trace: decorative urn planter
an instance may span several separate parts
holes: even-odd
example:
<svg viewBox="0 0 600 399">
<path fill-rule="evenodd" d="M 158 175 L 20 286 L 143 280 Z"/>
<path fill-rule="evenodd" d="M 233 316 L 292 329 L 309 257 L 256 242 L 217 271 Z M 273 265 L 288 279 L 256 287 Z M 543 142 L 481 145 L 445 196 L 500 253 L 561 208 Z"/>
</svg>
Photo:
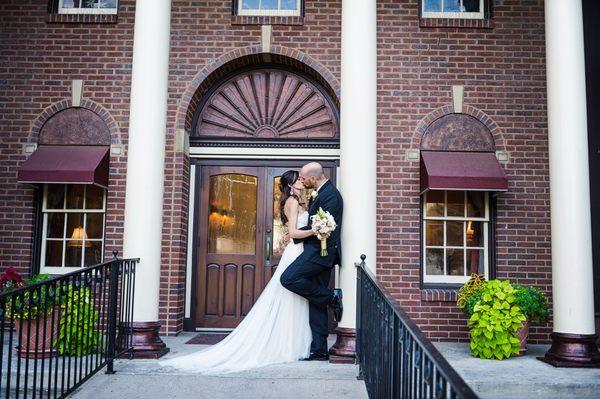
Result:
<svg viewBox="0 0 600 399">
<path fill-rule="evenodd" d="M 53 357 L 56 353 L 53 343 L 56 339 L 58 331 L 58 324 L 59 316 L 54 314 L 55 310 L 41 315 L 37 318 L 20 318 L 15 320 L 15 339 L 17 342 L 16 350 L 19 357 L 37 359 Z"/>
<path fill-rule="evenodd" d="M 519 338 L 520 342 L 519 356 L 521 356 L 525 354 L 527 350 L 527 339 L 531 323 L 531 321 L 529 317 L 528 317 L 521 328 L 517 330 L 517 337 Z"/>
</svg>

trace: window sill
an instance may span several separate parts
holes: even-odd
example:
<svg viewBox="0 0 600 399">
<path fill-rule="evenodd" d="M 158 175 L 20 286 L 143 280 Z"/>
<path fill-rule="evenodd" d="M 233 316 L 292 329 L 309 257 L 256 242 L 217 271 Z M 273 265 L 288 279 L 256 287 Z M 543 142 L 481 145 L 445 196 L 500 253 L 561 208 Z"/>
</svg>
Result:
<svg viewBox="0 0 600 399">
<path fill-rule="evenodd" d="M 483 19 L 467 19 L 445 18 L 419 18 L 419 26 L 422 28 L 464 28 L 487 29 L 494 29 L 494 20 L 489 18 Z"/>
<path fill-rule="evenodd" d="M 304 25 L 304 16 L 241 16 L 237 16 L 232 16 L 232 25 L 294 25 L 299 26 Z"/>
<path fill-rule="evenodd" d="M 106 24 L 116 24 L 118 19 L 117 14 L 66 14 L 50 13 L 47 17 L 47 23 L 83 23 Z"/>
<path fill-rule="evenodd" d="M 430 288 L 428 289 L 421 289 L 421 301 L 428 302 L 456 302 L 457 299 L 458 289 L 449 288 L 435 289 Z"/>
</svg>

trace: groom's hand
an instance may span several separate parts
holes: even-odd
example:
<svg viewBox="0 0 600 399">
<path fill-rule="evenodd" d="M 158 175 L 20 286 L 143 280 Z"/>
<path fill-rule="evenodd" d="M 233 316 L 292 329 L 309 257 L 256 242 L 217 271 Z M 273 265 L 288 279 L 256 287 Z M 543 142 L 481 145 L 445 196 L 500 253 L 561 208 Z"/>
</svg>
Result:
<svg viewBox="0 0 600 399">
<path fill-rule="evenodd" d="M 290 241 L 290 237 L 289 233 L 288 233 L 283 236 L 283 242 L 286 246 Z"/>
</svg>

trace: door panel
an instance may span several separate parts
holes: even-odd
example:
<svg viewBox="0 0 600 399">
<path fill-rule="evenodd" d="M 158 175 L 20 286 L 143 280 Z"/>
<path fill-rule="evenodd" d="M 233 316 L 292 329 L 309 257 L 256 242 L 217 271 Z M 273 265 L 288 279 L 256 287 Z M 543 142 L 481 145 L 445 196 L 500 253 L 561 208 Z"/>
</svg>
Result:
<svg viewBox="0 0 600 399">
<path fill-rule="evenodd" d="M 275 271 L 285 247 L 281 240 L 286 232 L 279 216 L 279 178 L 286 170 L 299 169 L 301 163 L 292 161 L 289 166 L 282 167 L 254 166 L 202 166 L 198 197 L 199 202 L 198 225 L 196 237 L 197 267 L 194 300 L 195 326 L 205 328 L 235 328 L 248 313 Z M 333 166 L 325 169 L 326 177 L 331 178 L 334 170 Z M 311 190 L 305 190 L 304 194 L 306 203 Z"/>
<path fill-rule="evenodd" d="M 259 283 L 262 279 L 262 267 L 258 267 L 263 255 L 262 245 L 258 245 L 264 232 L 257 222 L 265 217 L 263 207 L 258 205 L 264 203 L 264 177 L 259 168 L 241 167 L 205 167 L 202 171 L 200 201 L 198 252 L 197 298 L 196 315 L 197 323 L 203 327 L 225 328 L 236 327 L 253 303 L 262 289 Z"/>
</svg>

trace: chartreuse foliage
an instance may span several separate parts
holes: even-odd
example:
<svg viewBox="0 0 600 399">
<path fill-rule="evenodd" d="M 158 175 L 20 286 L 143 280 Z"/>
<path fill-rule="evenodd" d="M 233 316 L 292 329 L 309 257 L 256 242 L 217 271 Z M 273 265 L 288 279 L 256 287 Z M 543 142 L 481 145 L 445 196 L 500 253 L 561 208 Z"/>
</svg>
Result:
<svg viewBox="0 0 600 399">
<path fill-rule="evenodd" d="M 477 302 L 474 306 L 473 313 L 468 321 L 468 325 L 471 331 L 471 340 L 470 347 L 473 355 L 485 359 L 503 359 L 519 353 L 520 341 L 517 337 L 516 332 L 523 324 L 526 319 L 516 302 L 516 294 L 515 290 L 508 281 L 493 280 L 486 283 Z"/>
<path fill-rule="evenodd" d="M 59 353 L 63 355 L 72 355 L 81 356 L 99 351 L 103 345 L 102 335 L 99 331 L 99 313 L 95 308 L 90 289 L 86 287 L 75 288 L 72 283 L 64 287 L 66 292 L 63 297 L 63 302 L 61 305 L 61 314 L 58 337 L 54 344 L 57 348 Z"/>
</svg>

